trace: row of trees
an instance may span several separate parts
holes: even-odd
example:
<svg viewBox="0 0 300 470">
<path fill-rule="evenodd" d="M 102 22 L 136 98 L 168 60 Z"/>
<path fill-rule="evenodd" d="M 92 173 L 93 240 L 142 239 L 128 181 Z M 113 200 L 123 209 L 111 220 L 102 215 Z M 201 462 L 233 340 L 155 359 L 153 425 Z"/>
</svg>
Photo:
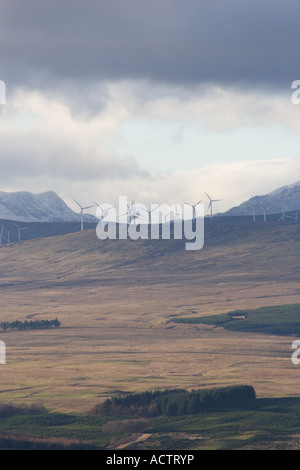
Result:
<svg viewBox="0 0 300 470">
<path fill-rule="evenodd" d="M 0 323 L 0 328 L 3 330 L 18 330 L 41 329 L 45 329 L 56 328 L 60 326 L 61 324 L 57 318 L 54 320 L 42 320 L 20 321 L 18 320 L 10 322 L 5 321 Z"/>
<path fill-rule="evenodd" d="M 198 413 L 208 410 L 219 408 L 228 408 L 256 399 L 255 391 L 252 386 L 246 385 L 238 385 L 228 387 L 189 391 L 185 390 L 177 389 L 153 392 L 149 391 L 137 394 L 133 394 L 123 397 L 115 397 L 108 399 L 102 404 L 95 407 L 92 413 L 103 415 L 111 415 L 130 414 L 148 416 L 164 415 L 165 416 L 175 416 Z"/>
</svg>

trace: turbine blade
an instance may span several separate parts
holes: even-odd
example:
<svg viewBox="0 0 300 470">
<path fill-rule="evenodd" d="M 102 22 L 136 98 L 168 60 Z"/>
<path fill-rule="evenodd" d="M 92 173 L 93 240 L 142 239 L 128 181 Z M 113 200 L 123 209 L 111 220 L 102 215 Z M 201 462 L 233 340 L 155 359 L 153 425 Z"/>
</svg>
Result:
<svg viewBox="0 0 300 470">
<path fill-rule="evenodd" d="M 78 202 L 74 199 L 73 199 L 78 205 L 81 209 L 83 207 L 78 203 L 80 202 Z"/>
</svg>

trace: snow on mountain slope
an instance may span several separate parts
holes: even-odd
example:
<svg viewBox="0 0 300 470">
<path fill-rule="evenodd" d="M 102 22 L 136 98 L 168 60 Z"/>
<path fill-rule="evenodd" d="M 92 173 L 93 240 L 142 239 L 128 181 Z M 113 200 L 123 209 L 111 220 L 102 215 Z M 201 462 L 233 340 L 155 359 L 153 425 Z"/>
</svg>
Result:
<svg viewBox="0 0 300 470">
<path fill-rule="evenodd" d="M 29 192 L 0 192 L 0 219 L 28 222 L 73 222 L 80 221 L 80 214 L 76 213 L 53 191 L 49 191 L 38 194 L 33 194 Z M 90 221 L 94 220 L 93 216 L 85 214 L 83 219 Z"/>
<path fill-rule="evenodd" d="M 240 205 L 232 208 L 223 214 L 221 215 L 227 215 L 238 216 L 253 214 L 253 207 L 255 207 L 255 213 L 258 214 L 268 213 L 268 214 L 292 211 L 300 211 L 300 182 L 298 182 L 293 184 L 281 187 L 265 195 L 255 196 L 244 202 Z"/>
</svg>

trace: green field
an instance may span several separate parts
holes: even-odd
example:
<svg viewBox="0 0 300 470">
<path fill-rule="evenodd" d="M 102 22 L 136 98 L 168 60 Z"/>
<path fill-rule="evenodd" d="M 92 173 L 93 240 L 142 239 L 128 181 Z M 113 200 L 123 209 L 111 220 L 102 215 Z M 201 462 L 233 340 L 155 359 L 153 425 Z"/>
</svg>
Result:
<svg viewBox="0 0 300 470">
<path fill-rule="evenodd" d="M 201 413 L 171 417 L 162 416 L 146 419 L 142 418 L 138 419 L 128 416 L 95 416 L 91 414 L 69 414 L 49 412 L 44 409 L 16 408 L 12 411 L 1 415 L 1 430 L 0 437 L 1 449 L 10 448 L 23 448 L 48 449 L 65 448 L 108 449 L 112 448 L 165 450 L 180 449 L 220 449 L 300 449 L 300 397 L 290 397 L 288 398 L 260 398 L 232 407 L 205 411 Z"/>
<path fill-rule="evenodd" d="M 231 331 L 251 332 L 258 333 L 280 335 L 291 335 L 300 336 L 300 303 L 288 305 L 278 305 L 253 309 L 245 309 L 232 311 L 222 314 L 214 315 L 210 315 L 203 317 L 198 317 L 172 318 L 170 321 L 178 323 L 216 325 Z"/>
</svg>

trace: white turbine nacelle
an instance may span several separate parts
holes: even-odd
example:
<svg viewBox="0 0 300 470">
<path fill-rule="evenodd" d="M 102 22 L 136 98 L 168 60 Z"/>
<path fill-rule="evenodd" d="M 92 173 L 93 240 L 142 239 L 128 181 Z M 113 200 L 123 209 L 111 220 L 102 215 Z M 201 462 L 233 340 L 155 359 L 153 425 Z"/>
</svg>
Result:
<svg viewBox="0 0 300 470">
<path fill-rule="evenodd" d="M 199 200 L 196 204 L 184 203 L 192 207 L 193 211 L 193 221 L 196 217 L 196 207 L 201 203 L 201 199 L 200 202 Z M 177 209 L 177 204 L 176 206 L 176 211 Z"/>
<path fill-rule="evenodd" d="M 109 207 L 104 207 L 95 202 L 94 201 L 94 205 L 98 207 L 97 211 L 96 212 L 96 217 L 101 221 L 108 215 L 108 211 L 109 211 L 114 208 L 114 206 L 105 204 L 104 206 L 108 206 Z M 101 212 L 101 213 L 98 212 L 102 211 Z"/>
</svg>

